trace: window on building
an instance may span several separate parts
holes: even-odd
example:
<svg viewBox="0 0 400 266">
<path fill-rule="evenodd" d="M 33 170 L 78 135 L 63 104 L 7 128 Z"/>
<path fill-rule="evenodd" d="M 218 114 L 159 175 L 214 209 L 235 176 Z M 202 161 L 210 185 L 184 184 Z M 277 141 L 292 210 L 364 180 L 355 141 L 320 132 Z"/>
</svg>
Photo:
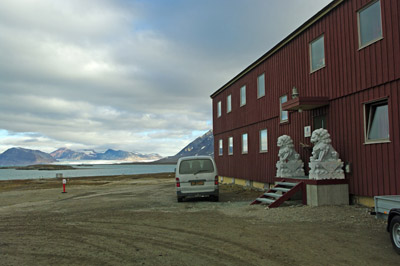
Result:
<svg viewBox="0 0 400 266">
<path fill-rule="evenodd" d="M 244 134 L 242 134 L 242 154 L 247 154 L 248 152 L 248 134 L 246 133 Z"/>
<path fill-rule="evenodd" d="M 268 146 L 267 139 L 268 141 L 267 134 L 267 129 L 262 129 L 264 130 L 260 130 L 260 152 L 267 152 L 268 148 Z"/>
<path fill-rule="evenodd" d="M 264 73 L 260 75 L 259 75 L 257 79 L 257 98 L 261 98 L 261 97 L 265 96 L 265 77 Z"/>
<path fill-rule="evenodd" d="M 389 122 L 388 107 L 388 103 L 387 99 L 385 100 L 369 103 L 364 105 L 365 121 L 365 129 L 366 143 L 370 142 L 389 141 Z"/>
<path fill-rule="evenodd" d="M 375 1 L 370 4 L 362 9 L 358 13 L 358 21 L 359 43 L 359 47 L 361 48 L 366 46 L 382 38 L 382 31 L 381 10 L 380 1 Z"/>
<path fill-rule="evenodd" d="M 324 45 L 324 36 L 322 35 L 312 42 L 310 44 L 310 50 L 311 72 L 315 71 L 324 67 L 325 65 Z"/>
<path fill-rule="evenodd" d="M 217 104 L 217 117 L 221 117 L 221 102 L 220 100 Z"/>
<path fill-rule="evenodd" d="M 227 98 L 227 113 L 231 112 L 232 109 L 231 104 L 231 95 L 228 95 Z"/>
<path fill-rule="evenodd" d="M 222 156 L 223 154 L 223 141 L 221 138 L 219 141 L 219 155 Z"/>
<path fill-rule="evenodd" d="M 240 92 L 240 106 L 244 106 L 246 103 L 246 87 L 245 85 L 241 87 Z"/>
<path fill-rule="evenodd" d="M 228 154 L 231 155 L 233 154 L 233 137 L 229 137 L 228 140 Z"/>
<path fill-rule="evenodd" d="M 280 97 L 280 120 L 281 124 L 283 122 L 287 122 L 288 120 L 288 111 L 286 111 L 282 110 L 282 104 L 286 102 L 287 102 L 287 95 L 283 95 L 285 96 Z"/>
</svg>

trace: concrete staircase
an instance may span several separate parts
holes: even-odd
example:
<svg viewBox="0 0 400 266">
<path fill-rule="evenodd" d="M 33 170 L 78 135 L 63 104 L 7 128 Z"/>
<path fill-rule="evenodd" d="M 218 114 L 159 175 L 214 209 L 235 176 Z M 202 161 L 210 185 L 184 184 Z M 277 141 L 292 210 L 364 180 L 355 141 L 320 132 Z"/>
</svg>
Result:
<svg viewBox="0 0 400 266">
<path fill-rule="evenodd" d="M 276 182 L 274 187 L 269 189 L 268 191 L 263 194 L 258 198 L 251 203 L 251 205 L 256 204 L 264 204 L 268 205 L 269 208 L 274 208 L 278 207 L 284 202 L 294 196 L 295 193 L 303 189 L 303 182 Z"/>
</svg>

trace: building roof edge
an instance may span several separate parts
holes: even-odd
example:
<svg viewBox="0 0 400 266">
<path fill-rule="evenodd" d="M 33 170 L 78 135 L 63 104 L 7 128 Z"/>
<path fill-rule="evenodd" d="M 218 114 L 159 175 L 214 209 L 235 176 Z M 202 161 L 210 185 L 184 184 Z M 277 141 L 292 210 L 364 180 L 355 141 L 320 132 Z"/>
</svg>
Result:
<svg viewBox="0 0 400 266">
<path fill-rule="evenodd" d="M 278 51 L 292 40 L 298 36 L 304 31 L 310 27 L 326 15 L 343 2 L 346 0 L 334 0 L 326 6 L 300 26 L 285 38 L 268 51 L 254 62 L 220 88 L 209 96 L 213 98 L 219 94 L 227 88 L 256 67 L 267 59 L 272 55 Z"/>
</svg>

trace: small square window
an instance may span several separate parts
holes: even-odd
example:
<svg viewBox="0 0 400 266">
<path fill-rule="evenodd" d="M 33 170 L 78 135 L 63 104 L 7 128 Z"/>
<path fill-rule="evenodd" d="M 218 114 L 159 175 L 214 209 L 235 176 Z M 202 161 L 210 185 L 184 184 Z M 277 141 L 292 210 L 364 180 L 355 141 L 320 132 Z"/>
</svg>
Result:
<svg viewBox="0 0 400 266">
<path fill-rule="evenodd" d="M 289 121 L 288 120 L 288 111 L 286 111 L 282 110 L 282 104 L 286 102 L 287 102 L 287 95 L 283 95 L 285 96 L 280 97 L 280 121 L 281 123 Z"/>
<path fill-rule="evenodd" d="M 364 105 L 365 129 L 365 135 L 366 143 L 370 142 L 382 142 L 389 141 L 389 122 L 388 107 L 388 103 L 387 99 L 382 101 L 375 102 L 369 103 Z"/>
<path fill-rule="evenodd" d="M 361 48 L 366 46 L 382 38 L 382 31 L 381 10 L 380 1 L 375 1 L 370 4 L 362 9 L 358 12 L 358 21 L 359 43 L 359 47 Z"/>
<path fill-rule="evenodd" d="M 227 113 L 231 112 L 232 109 L 231 104 L 231 95 L 228 95 L 227 98 Z"/>
<path fill-rule="evenodd" d="M 324 45 L 324 37 L 323 35 L 318 38 L 312 42 L 310 44 L 310 52 L 311 68 L 311 72 L 313 72 L 324 67 L 325 65 Z"/>
<path fill-rule="evenodd" d="M 219 156 L 222 156 L 223 154 L 223 141 L 221 138 L 219 141 Z"/>
<path fill-rule="evenodd" d="M 260 75 L 259 75 L 257 79 L 257 98 L 261 98 L 261 97 L 265 96 L 265 77 L 264 73 Z"/>
<path fill-rule="evenodd" d="M 246 103 L 246 87 L 245 85 L 241 87 L 240 92 L 240 106 L 244 106 Z"/>
<path fill-rule="evenodd" d="M 264 130 L 260 130 L 260 152 L 267 152 L 268 150 L 268 144 L 267 140 L 268 142 L 267 133 L 267 129 L 262 129 Z"/>
<path fill-rule="evenodd" d="M 242 134 L 242 154 L 247 154 L 248 152 L 248 134 L 246 133 L 244 134 Z"/>
<path fill-rule="evenodd" d="M 221 117 L 221 102 L 220 100 L 217 104 L 217 117 Z"/>
<path fill-rule="evenodd" d="M 233 155 L 233 137 L 229 137 L 228 140 L 228 153 L 229 155 Z"/>
</svg>

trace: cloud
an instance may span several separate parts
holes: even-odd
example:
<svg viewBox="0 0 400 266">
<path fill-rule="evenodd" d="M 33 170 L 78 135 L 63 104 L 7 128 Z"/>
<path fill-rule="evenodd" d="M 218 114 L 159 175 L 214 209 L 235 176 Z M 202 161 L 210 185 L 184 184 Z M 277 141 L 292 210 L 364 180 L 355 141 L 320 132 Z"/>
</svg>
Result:
<svg viewBox="0 0 400 266">
<path fill-rule="evenodd" d="M 250 2 L 242 0 L 218 1 L 205 0 L 147 1 L 76 0 L 64 1 L 40 0 L 3 0 L 0 12 L 0 106 L 0 127 L 8 133 L 0 138 L 0 152 L 11 146 L 38 147 L 47 150 L 62 146 L 100 148 L 114 148 L 142 152 L 157 152 L 163 155 L 174 155 L 185 145 L 211 127 L 211 100 L 208 96 L 269 49 L 330 1 L 307 0 L 303 1 L 267 1 L 255 0 Z"/>
</svg>

